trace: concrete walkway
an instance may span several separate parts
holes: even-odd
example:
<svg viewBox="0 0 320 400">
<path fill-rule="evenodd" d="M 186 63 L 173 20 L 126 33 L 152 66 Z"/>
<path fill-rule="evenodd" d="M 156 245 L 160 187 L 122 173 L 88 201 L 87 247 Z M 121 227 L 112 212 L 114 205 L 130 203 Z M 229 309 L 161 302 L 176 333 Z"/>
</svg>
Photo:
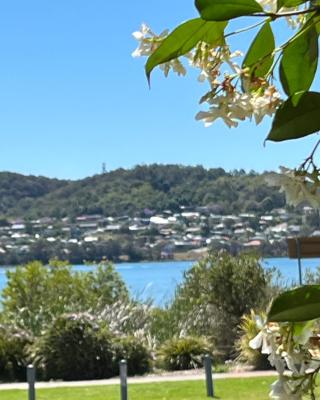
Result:
<svg viewBox="0 0 320 400">
<path fill-rule="evenodd" d="M 195 370 L 193 371 L 186 371 L 175 373 L 169 373 L 128 378 L 128 384 L 140 384 L 156 382 L 169 382 L 186 381 L 205 380 L 204 370 Z M 36 383 L 36 388 L 50 388 L 73 387 L 99 386 L 112 385 L 119 385 L 119 378 L 110 378 L 112 379 L 83 381 L 60 381 L 40 382 Z M 277 375 L 275 371 L 252 371 L 248 372 L 239 372 L 221 373 L 213 374 L 213 379 L 245 378 L 256 377 L 273 376 Z M 7 384 L 0 384 L 0 390 L 11 390 L 16 389 L 23 390 L 27 389 L 27 383 L 9 383 Z"/>
</svg>

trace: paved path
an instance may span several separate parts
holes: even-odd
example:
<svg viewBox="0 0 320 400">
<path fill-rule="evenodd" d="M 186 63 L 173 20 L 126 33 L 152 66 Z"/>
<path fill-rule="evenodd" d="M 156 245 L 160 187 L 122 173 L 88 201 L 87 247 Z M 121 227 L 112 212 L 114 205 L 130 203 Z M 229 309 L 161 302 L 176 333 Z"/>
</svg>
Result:
<svg viewBox="0 0 320 400">
<path fill-rule="evenodd" d="M 169 373 L 158 375 L 150 375 L 139 377 L 128 377 L 128 384 L 132 383 L 137 384 L 157 382 L 167 382 L 203 380 L 205 379 L 204 370 L 197 370 L 195 371 L 188 371 L 176 373 Z M 68 381 L 70 382 L 60 381 L 40 382 L 36 384 L 36 388 L 49 388 L 72 387 L 97 386 L 114 385 L 119 385 L 119 378 L 110 378 L 112 379 L 83 381 Z M 253 371 L 251 372 L 241 372 L 219 373 L 213 375 L 213 380 L 232 378 L 245 378 L 254 377 L 273 376 L 277 375 L 275 371 Z M 0 390 L 7 390 L 18 389 L 23 390 L 27 389 L 27 383 L 10 383 L 8 384 L 0 384 Z"/>
</svg>

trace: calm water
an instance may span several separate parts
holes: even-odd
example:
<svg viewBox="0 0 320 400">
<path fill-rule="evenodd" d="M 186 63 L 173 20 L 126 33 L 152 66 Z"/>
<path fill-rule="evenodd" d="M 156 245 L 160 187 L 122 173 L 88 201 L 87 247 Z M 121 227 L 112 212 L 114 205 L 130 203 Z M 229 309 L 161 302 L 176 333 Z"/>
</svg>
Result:
<svg viewBox="0 0 320 400">
<path fill-rule="evenodd" d="M 171 299 L 177 284 L 182 281 L 184 271 L 190 268 L 193 262 L 189 261 L 179 262 L 168 261 L 168 262 L 123 263 L 121 264 L 116 264 L 116 269 L 120 274 L 129 288 L 132 294 L 142 299 L 152 298 L 157 305 L 163 305 Z M 266 268 L 277 267 L 287 282 L 298 282 L 298 270 L 297 261 L 286 258 L 272 258 L 263 260 L 263 264 Z M 320 265 L 320 257 L 319 259 L 305 260 L 302 261 L 303 270 L 304 272 L 307 268 L 313 271 Z M 9 268 L 0 268 L 0 291 L 6 286 L 6 272 Z M 94 266 L 80 266 L 73 266 L 76 271 L 87 271 L 94 268 Z"/>
</svg>

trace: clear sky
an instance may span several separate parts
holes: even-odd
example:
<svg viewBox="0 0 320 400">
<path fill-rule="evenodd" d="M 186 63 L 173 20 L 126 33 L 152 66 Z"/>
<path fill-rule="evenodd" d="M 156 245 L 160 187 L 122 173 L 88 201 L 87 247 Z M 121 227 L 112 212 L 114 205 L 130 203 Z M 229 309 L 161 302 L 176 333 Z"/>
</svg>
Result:
<svg viewBox="0 0 320 400">
<path fill-rule="evenodd" d="M 191 0 L 137 0 L 133 1 L 89 0 L 9 0 L 0 4 L 0 169 L 29 174 L 75 179 L 99 173 L 104 161 L 108 170 L 140 164 L 158 163 L 201 164 L 207 167 L 222 167 L 228 170 L 238 168 L 261 170 L 277 169 L 279 165 L 296 166 L 310 151 L 314 138 L 279 144 L 269 143 L 263 148 L 263 142 L 270 125 L 270 119 L 258 127 L 251 123 L 241 124 L 239 128 L 230 130 L 220 122 L 207 129 L 193 119 L 199 110 L 198 99 L 206 90 L 197 83 L 195 73 L 183 79 L 173 76 L 166 79 L 158 71 L 153 75 L 152 90 L 148 88 L 143 69 L 145 60 L 132 58 L 131 53 L 137 47 L 131 33 L 140 27 L 141 22 L 147 22 L 157 33 L 166 27 L 171 29 L 181 21 L 197 16 Z M 239 42 L 239 47 L 248 42 L 242 37 Z"/>
</svg>

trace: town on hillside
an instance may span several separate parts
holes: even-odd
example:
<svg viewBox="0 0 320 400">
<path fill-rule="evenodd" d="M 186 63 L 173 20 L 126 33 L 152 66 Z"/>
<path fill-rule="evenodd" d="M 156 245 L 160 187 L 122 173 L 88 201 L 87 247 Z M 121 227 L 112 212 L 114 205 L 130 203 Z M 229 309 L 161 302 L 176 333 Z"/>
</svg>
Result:
<svg viewBox="0 0 320 400">
<path fill-rule="evenodd" d="M 47 217 L 31 220 L 21 218 L 0 220 L 0 265 L 13 265 L 37 259 L 47 263 L 50 258 L 56 257 L 70 261 L 71 263 L 98 262 L 104 259 L 115 261 L 129 261 L 175 259 L 179 260 L 200 258 L 211 249 L 217 250 L 224 249 L 234 254 L 244 251 L 254 251 L 264 256 L 285 256 L 287 251 L 286 238 L 304 235 L 309 236 L 320 236 L 320 230 L 318 230 L 319 216 L 312 208 L 305 206 L 290 212 L 284 208 L 275 209 L 263 215 L 252 213 L 245 213 L 225 215 L 216 214 L 210 207 L 191 207 L 181 206 L 179 213 L 164 209 L 161 213 L 145 208 L 139 216 L 133 217 L 126 215 L 115 217 L 108 217 L 97 214 L 60 218 Z"/>
</svg>

